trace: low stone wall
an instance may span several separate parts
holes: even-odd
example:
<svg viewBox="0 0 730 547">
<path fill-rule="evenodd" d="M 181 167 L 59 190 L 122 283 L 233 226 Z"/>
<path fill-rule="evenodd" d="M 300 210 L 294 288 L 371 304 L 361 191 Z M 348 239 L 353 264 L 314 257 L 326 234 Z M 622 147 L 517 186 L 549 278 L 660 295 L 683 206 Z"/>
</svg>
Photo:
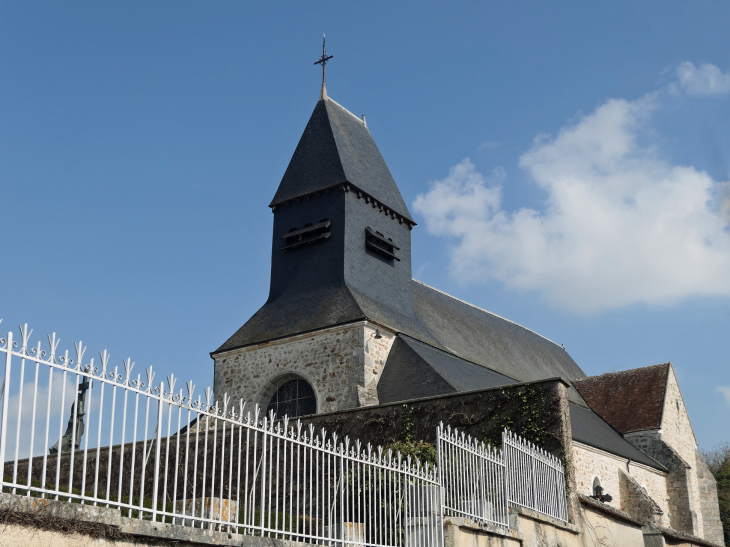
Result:
<svg viewBox="0 0 730 547">
<path fill-rule="evenodd" d="M 0 547 L 85 547 L 92 544 L 102 547 L 162 546 L 177 547 L 197 546 L 252 547 L 304 547 L 311 544 L 189 527 L 127 518 L 122 516 L 120 510 L 22 497 L 10 494 L 0 494 Z M 639 524 L 620 511 L 583 496 L 576 524 L 564 523 L 525 509 L 510 510 L 510 529 L 488 526 L 463 518 L 446 517 L 444 525 L 444 547 L 663 547 L 670 545 L 693 547 L 705 547 L 713 544 L 671 530 L 659 528 L 642 531 Z"/>
<path fill-rule="evenodd" d="M 441 423 L 456 428 L 477 439 L 501 447 L 501 433 L 506 427 L 565 461 L 570 461 L 572 438 L 567 395 L 567 383 L 559 378 L 545 380 L 431 397 L 407 401 L 315 415 L 302 418 L 302 422 L 345 436 L 378 446 L 386 446 L 405 441 L 423 441 L 434 444 L 436 440 L 436 428 Z"/>
</svg>

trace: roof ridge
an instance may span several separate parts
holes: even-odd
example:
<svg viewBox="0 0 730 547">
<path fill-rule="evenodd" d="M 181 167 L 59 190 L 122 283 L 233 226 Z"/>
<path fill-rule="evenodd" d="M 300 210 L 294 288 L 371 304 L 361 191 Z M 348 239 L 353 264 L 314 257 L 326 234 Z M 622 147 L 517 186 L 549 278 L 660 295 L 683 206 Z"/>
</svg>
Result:
<svg viewBox="0 0 730 547">
<path fill-rule="evenodd" d="M 465 301 L 432 286 L 413 278 L 413 281 L 431 289 L 448 297 L 481 311 L 515 325 L 538 336 L 564 350 L 565 350 L 564 346 L 560 345 L 548 338 L 524 326 L 490 311 Z"/>
<path fill-rule="evenodd" d="M 364 121 L 345 107 L 341 105 L 329 96 L 326 96 L 325 99 L 333 103 L 355 118 L 357 121 L 364 125 L 365 129 L 367 126 Z"/>
<path fill-rule="evenodd" d="M 619 371 L 607 372 L 599 375 L 589 376 L 585 378 L 574 380 L 574 382 L 583 382 L 608 376 L 613 375 L 623 374 L 640 370 L 643 370 L 660 367 L 667 367 L 671 366 L 671 360 L 670 362 L 651 365 L 643 367 L 638 367 Z"/>
</svg>

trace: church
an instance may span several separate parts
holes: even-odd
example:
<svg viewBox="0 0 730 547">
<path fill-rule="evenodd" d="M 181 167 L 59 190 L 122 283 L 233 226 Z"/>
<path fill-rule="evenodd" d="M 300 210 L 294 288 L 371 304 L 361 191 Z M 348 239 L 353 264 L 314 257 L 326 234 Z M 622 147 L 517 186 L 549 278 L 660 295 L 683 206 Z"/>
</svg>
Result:
<svg viewBox="0 0 730 547">
<path fill-rule="evenodd" d="M 324 82 L 318 101 L 270 204 L 273 220 L 270 293 L 262 307 L 210 355 L 214 362 L 214 392 L 245 400 L 281 417 L 320 414 L 555 378 L 566 381 L 572 438 L 572 455 L 576 494 L 589 503 L 600 504 L 601 493 L 613 494 L 607 509 L 644 528 L 644 541 L 656 545 L 724 545 L 714 479 L 698 454 L 696 438 L 671 363 L 588 377 L 563 347 L 524 327 L 412 278 L 411 233 L 417 226 L 367 126 L 365 117 L 359 118 L 329 97 Z"/>
</svg>

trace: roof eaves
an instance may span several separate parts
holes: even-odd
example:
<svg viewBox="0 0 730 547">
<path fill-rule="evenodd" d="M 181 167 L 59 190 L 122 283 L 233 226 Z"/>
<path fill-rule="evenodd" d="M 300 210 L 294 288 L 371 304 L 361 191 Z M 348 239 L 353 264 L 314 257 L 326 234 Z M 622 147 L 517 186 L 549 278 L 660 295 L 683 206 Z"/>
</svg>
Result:
<svg viewBox="0 0 730 547">
<path fill-rule="evenodd" d="M 262 340 L 254 342 L 242 344 L 223 349 L 222 350 L 224 344 L 216 350 L 209 352 L 211 358 L 219 354 L 241 349 L 248 347 L 263 345 L 293 337 L 302 336 L 315 332 L 330 329 L 336 328 L 368 321 L 367 317 L 363 316 L 362 318 L 355 319 L 335 324 L 303 331 Z"/>
</svg>

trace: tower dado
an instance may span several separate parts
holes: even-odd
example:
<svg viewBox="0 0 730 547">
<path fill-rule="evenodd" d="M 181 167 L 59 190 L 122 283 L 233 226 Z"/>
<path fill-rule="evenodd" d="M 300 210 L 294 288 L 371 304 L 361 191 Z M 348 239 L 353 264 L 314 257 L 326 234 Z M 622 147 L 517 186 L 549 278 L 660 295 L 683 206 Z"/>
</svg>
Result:
<svg viewBox="0 0 730 547">
<path fill-rule="evenodd" d="M 226 393 L 235 400 L 243 398 L 247 405 L 259 405 L 265 411 L 274 395 L 281 386 L 295 379 L 301 379 L 308 383 L 314 391 L 317 413 L 347 409 L 378 404 L 377 385 L 389 352 L 395 338 L 395 333 L 366 321 L 330 328 L 216 354 L 214 358 L 214 394 L 219 395 Z"/>
</svg>

